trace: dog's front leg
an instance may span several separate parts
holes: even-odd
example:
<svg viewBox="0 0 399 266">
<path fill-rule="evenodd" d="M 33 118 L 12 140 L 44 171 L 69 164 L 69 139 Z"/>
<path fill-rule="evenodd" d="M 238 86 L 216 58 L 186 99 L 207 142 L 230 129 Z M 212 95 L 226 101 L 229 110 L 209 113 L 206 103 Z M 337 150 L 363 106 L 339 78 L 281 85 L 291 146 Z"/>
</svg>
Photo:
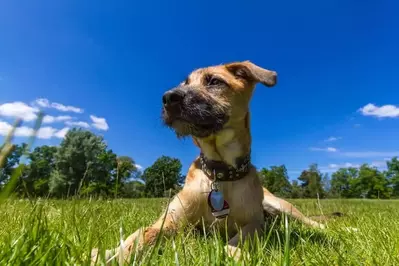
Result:
<svg viewBox="0 0 399 266">
<path fill-rule="evenodd" d="M 107 250 L 105 257 L 106 261 L 111 262 L 112 259 L 119 259 L 121 250 L 123 253 L 123 258 L 125 262 L 129 262 L 133 252 L 138 252 L 140 254 L 144 246 L 153 245 L 162 231 L 162 236 L 169 237 L 175 234 L 179 228 L 183 228 L 188 222 L 193 221 L 197 206 L 196 203 L 196 199 L 188 191 L 182 190 L 177 194 L 163 213 L 151 226 L 139 228 L 124 241 L 123 245 L 112 250 Z M 93 249 L 91 254 L 92 258 L 92 263 L 98 262 L 98 249 Z"/>
<path fill-rule="evenodd" d="M 303 214 L 296 208 L 290 203 L 282 199 L 275 196 L 266 189 L 264 187 L 264 198 L 262 203 L 265 211 L 269 213 L 275 214 L 278 213 L 284 213 L 291 216 L 305 224 L 312 227 L 316 228 L 325 229 L 326 227 L 325 225 L 317 222 L 307 217 Z"/>
<path fill-rule="evenodd" d="M 228 255 L 232 257 L 237 261 L 242 257 L 242 253 L 240 248 L 238 246 L 241 239 L 243 244 L 246 240 L 250 241 L 254 239 L 253 238 L 257 233 L 259 237 L 260 236 L 263 230 L 263 228 L 264 222 L 255 221 L 253 222 L 248 224 L 242 227 L 241 228 L 236 235 L 235 235 L 229 240 L 227 246 L 226 244 L 225 249 Z"/>
</svg>

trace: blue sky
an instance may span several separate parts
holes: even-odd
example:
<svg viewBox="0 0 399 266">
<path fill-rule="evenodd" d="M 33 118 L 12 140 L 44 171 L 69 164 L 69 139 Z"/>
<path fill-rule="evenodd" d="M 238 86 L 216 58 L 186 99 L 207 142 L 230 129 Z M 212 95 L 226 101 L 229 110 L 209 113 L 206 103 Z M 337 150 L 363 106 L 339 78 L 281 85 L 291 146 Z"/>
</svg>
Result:
<svg viewBox="0 0 399 266">
<path fill-rule="evenodd" d="M 272 88 L 257 86 L 251 105 L 253 145 L 253 162 L 258 167 L 286 164 L 291 178 L 296 178 L 310 163 L 317 163 L 323 172 L 330 172 L 342 165 L 355 165 L 365 162 L 381 167 L 386 159 L 399 154 L 399 77 L 397 73 L 399 66 L 399 23 L 395 12 L 399 6 L 397 1 L 273 1 L 220 1 L 216 2 L 158 1 L 8 1 L 0 2 L 0 135 L 4 133 L 16 116 L 23 116 L 26 120 L 15 141 L 25 141 L 32 125 L 31 119 L 40 107 L 49 115 L 37 144 L 58 144 L 67 129 L 74 125 L 86 127 L 104 136 L 109 146 L 118 154 L 131 156 L 143 167 L 150 166 L 161 154 L 176 157 L 182 161 L 184 173 L 199 151 L 190 140 L 178 140 L 171 131 L 163 126 L 160 119 L 161 99 L 163 92 L 177 84 L 195 68 L 241 60 L 249 60 L 261 66 L 279 72 L 278 85 Z"/>
</svg>

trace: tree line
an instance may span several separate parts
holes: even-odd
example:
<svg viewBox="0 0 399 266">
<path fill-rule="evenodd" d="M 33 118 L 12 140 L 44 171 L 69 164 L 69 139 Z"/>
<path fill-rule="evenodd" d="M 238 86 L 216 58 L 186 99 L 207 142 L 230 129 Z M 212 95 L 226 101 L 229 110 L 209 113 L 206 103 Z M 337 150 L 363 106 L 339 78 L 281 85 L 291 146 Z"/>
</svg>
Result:
<svg viewBox="0 0 399 266">
<path fill-rule="evenodd" d="M 172 195 L 179 191 L 184 183 L 185 176 L 181 174 L 182 165 L 179 159 L 162 155 L 150 166 L 142 171 L 138 169 L 133 158 L 127 156 L 115 154 L 107 145 L 103 138 L 90 131 L 75 128 L 67 132 L 65 137 L 58 146 L 49 146 L 45 145 L 36 147 L 23 158 L 23 152 L 27 144 L 14 145 L 0 168 L 0 193 L 12 180 L 12 174 L 22 162 L 24 166 L 18 176 L 12 191 L 17 197 L 42 197 L 67 198 L 72 196 L 117 197 L 131 198 L 150 197 L 162 197 Z M 259 169 L 258 173 L 263 185 L 276 195 L 287 198 L 394 198 L 399 197 L 399 159 L 394 156 L 387 164 L 387 171 L 381 171 L 365 163 L 358 168 L 351 167 L 339 169 L 330 175 L 321 173 L 316 164 L 310 165 L 308 169 L 302 171 L 298 179 L 290 182 L 285 165 L 275 166 Z"/>
</svg>

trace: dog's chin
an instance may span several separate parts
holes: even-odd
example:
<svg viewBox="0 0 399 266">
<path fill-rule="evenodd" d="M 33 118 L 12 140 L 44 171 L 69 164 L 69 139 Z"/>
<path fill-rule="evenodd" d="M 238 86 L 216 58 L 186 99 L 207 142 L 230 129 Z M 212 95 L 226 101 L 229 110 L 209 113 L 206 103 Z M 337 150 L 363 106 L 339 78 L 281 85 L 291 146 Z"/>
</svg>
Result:
<svg viewBox="0 0 399 266">
<path fill-rule="evenodd" d="M 200 124 L 191 122 L 184 119 L 179 118 L 171 119 L 164 118 L 164 124 L 175 132 L 178 138 L 184 138 L 190 136 L 201 138 L 205 138 L 217 133 L 223 129 L 224 123 L 223 121 L 216 121 L 208 123 L 204 123 Z"/>
</svg>

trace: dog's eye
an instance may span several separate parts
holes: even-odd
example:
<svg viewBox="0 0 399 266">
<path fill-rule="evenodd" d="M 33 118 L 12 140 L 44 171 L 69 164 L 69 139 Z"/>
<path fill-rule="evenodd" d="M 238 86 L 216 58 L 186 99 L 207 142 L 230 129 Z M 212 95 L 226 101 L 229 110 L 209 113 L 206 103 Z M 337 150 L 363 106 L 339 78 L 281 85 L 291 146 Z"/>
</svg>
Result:
<svg viewBox="0 0 399 266">
<path fill-rule="evenodd" d="M 216 77 L 210 76 L 212 77 L 208 77 L 207 81 L 207 85 L 212 86 L 214 86 L 224 84 L 224 83 L 225 82 L 220 79 Z"/>
</svg>

